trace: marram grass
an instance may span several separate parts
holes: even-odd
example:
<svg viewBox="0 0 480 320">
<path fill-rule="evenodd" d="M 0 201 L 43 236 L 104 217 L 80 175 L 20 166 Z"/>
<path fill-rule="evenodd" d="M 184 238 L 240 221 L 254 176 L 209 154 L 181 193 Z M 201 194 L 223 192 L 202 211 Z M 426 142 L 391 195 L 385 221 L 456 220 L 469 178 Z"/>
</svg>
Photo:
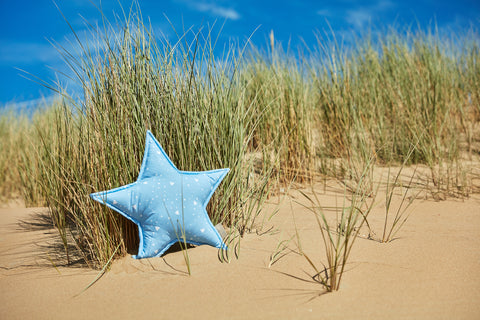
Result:
<svg viewBox="0 0 480 320">
<path fill-rule="evenodd" d="M 212 197 L 207 209 L 213 222 L 223 224 L 241 235 L 250 230 L 270 191 L 294 181 L 306 183 L 319 175 L 349 181 L 348 189 L 353 192 L 360 185 L 374 192 L 373 183 L 364 169 L 373 156 L 379 165 L 406 164 L 425 164 L 430 170 L 424 186 L 437 200 L 452 196 L 464 197 L 475 191 L 472 163 L 479 160 L 480 76 L 478 34 L 472 31 L 453 39 L 447 39 L 435 33 L 397 33 L 391 30 L 374 40 L 364 36 L 350 47 L 341 47 L 335 42 L 321 39 L 308 50 L 309 56 L 294 57 L 271 40 L 271 50 L 263 52 L 252 46 L 232 47 L 220 58 L 215 56 L 215 37 L 209 29 L 189 30 L 175 41 L 158 40 L 149 28 L 143 24 L 140 12 L 133 11 L 120 26 L 110 26 L 106 21 L 104 29 L 91 29 L 94 41 L 78 44 L 79 55 L 58 48 L 61 56 L 77 77 L 77 82 L 83 90 L 80 98 L 69 97 L 60 87 L 56 89 L 65 99 L 49 109 L 39 113 L 31 120 L 16 118 L 4 113 L 0 116 L 0 189 L 4 198 L 22 192 L 30 205 L 46 203 L 68 250 L 72 240 L 90 266 L 100 268 L 115 254 L 122 255 L 135 250 L 138 243 L 136 226 L 111 210 L 91 200 L 88 195 L 92 192 L 114 188 L 135 181 L 140 166 L 146 130 L 151 130 L 179 169 L 197 171 L 228 167 L 232 170 Z M 8 171 L 12 163 L 18 163 L 17 170 Z"/>
</svg>

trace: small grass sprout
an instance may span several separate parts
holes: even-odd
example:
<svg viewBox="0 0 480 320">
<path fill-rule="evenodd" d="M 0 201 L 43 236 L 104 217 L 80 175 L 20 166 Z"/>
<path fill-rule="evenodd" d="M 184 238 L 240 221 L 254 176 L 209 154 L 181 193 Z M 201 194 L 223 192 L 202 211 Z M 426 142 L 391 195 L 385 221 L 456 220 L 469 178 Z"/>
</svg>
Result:
<svg viewBox="0 0 480 320">
<path fill-rule="evenodd" d="M 366 192 L 362 185 L 366 182 L 365 178 L 374 162 L 372 158 L 366 165 L 360 178 L 358 187 L 349 199 L 345 190 L 343 207 L 337 209 L 337 217 L 336 222 L 330 222 L 321 205 L 321 203 L 317 195 L 313 190 L 313 198 L 304 192 L 301 192 L 310 204 L 309 206 L 303 205 L 313 213 L 325 247 L 326 263 L 319 267 L 302 248 L 300 244 L 298 247 L 300 252 L 315 272 L 311 279 L 321 284 L 328 292 L 339 290 L 342 278 L 352 249 L 362 227 L 366 221 L 371 210 L 374 200 L 369 203 L 368 200 L 370 192 Z M 301 236 L 297 233 L 298 238 Z"/>
<path fill-rule="evenodd" d="M 389 242 L 393 240 L 396 234 L 402 227 L 408 219 L 409 215 L 407 211 L 417 196 L 420 191 L 415 192 L 413 186 L 413 180 L 416 175 L 417 170 L 415 169 L 406 185 L 403 185 L 399 179 L 401 175 L 403 167 L 403 165 L 395 176 L 393 183 L 390 184 L 391 168 L 388 169 L 387 188 L 385 196 L 385 215 L 382 236 L 380 241 L 383 243 Z M 401 203 L 397 206 L 393 220 L 390 220 L 392 205 L 392 199 L 397 189 L 400 189 L 401 195 Z"/>
</svg>

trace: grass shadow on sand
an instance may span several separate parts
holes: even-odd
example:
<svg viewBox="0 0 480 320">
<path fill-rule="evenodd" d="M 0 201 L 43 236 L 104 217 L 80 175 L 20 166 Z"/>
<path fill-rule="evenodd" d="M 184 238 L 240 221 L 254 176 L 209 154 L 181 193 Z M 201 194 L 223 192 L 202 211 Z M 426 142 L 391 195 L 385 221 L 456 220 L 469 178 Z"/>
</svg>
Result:
<svg viewBox="0 0 480 320">
<path fill-rule="evenodd" d="M 18 250 L 13 253 L 19 256 L 12 259 L 22 259 L 25 263 L 17 266 L 28 267 L 44 267 L 48 266 L 59 267 L 77 267 L 82 268 L 87 266 L 85 259 L 82 255 L 80 250 L 75 246 L 73 241 L 69 243 L 70 262 L 68 262 L 65 252 L 64 245 L 54 225 L 49 211 L 39 209 L 31 212 L 24 218 L 18 220 L 16 227 L 11 231 L 15 234 L 18 234 L 17 239 L 27 239 L 20 241 L 16 241 Z"/>
</svg>

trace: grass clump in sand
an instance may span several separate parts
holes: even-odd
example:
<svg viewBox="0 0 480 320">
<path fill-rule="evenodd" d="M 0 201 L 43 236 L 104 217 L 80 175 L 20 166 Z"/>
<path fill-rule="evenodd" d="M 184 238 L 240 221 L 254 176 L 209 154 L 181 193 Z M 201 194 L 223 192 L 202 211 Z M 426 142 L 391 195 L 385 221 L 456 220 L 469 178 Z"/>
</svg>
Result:
<svg viewBox="0 0 480 320">
<path fill-rule="evenodd" d="M 466 188 L 467 180 L 451 181 L 457 176 L 453 171 L 437 170 L 445 165 L 454 167 L 461 156 L 461 142 L 466 131 L 460 124 L 464 121 L 478 126 L 477 103 L 469 103 L 470 99 L 478 89 L 471 86 L 476 77 L 470 71 L 478 69 L 478 63 L 470 59 L 467 64 L 465 52 L 478 56 L 478 45 L 473 34 L 451 40 L 429 32 L 407 32 L 402 36 L 393 29 L 375 39 L 367 36 L 359 40 L 354 49 L 341 49 L 334 40 L 332 45 L 320 45 L 319 60 L 330 62 L 325 64 L 311 62 L 314 82 L 318 90 L 318 112 L 321 117 L 318 128 L 325 142 L 319 153 L 327 158 L 344 159 L 347 165 L 340 166 L 348 175 L 350 159 L 368 159 L 369 154 L 374 150 L 380 164 L 390 165 L 403 160 L 409 152 L 410 145 L 418 140 L 417 147 L 411 155 L 407 164 L 426 164 L 430 170 L 430 179 L 438 193 L 450 195 Z M 392 148 L 384 148 L 393 141 Z M 327 172 L 328 166 L 324 165 Z"/>
<path fill-rule="evenodd" d="M 419 191 L 415 192 L 415 188 L 413 184 L 413 181 L 416 176 L 417 168 L 414 169 L 406 183 L 400 179 L 409 156 L 413 153 L 414 147 L 412 147 L 411 150 L 405 159 L 403 164 L 395 175 L 393 175 L 393 181 L 391 181 L 392 174 L 390 166 L 388 169 L 385 196 L 385 214 L 382 235 L 380 242 L 384 243 L 392 241 L 397 233 L 402 227 L 408 219 L 409 215 L 407 211 L 417 197 Z M 391 217 L 391 210 L 393 209 L 393 205 L 392 201 L 397 189 L 399 189 L 401 198 L 400 202 L 396 207 L 395 213 L 393 217 Z"/>
<path fill-rule="evenodd" d="M 80 57 L 61 50 L 63 57 L 77 75 L 85 97 L 79 101 L 70 100 L 74 107 L 65 105 L 58 112 L 54 123 L 57 139 L 52 147 L 46 146 L 44 159 L 45 179 L 44 191 L 53 216 L 63 238 L 71 231 L 87 262 L 95 268 L 104 265 L 119 245 L 118 254 L 122 255 L 138 246 L 137 229 L 135 225 L 109 209 L 90 200 L 87 194 L 128 184 L 136 179 L 141 161 L 146 129 L 151 130 L 180 170 L 199 171 L 229 167 L 231 171 L 214 194 L 207 209 L 214 224 L 220 223 L 245 229 L 252 217 L 245 217 L 245 213 L 251 212 L 263 195 L 267 178 L 260 170 L 254 182 L 248 177 L 253 174 L 253 162 L 246 157 L 246 147 L 249 143 L 256 116 L 248 106 L 242 103 L 243 95 L 242 88 L 235 85 L 237 63 L 233 47 L 219 64 L 213 54 L 213 35 L 211 30 L 188 31 L 180 35 L 177 43 L 171 45 L 166 40 L 159 44 L 148 27 L 144 25 L 139 11 L 132 11 L 123 24 L 117 28 L 106 24 L 105 30 L 93 29 L 97 43 L 93 48 L 79 41 Z"/>
<path fill-rule="evenodd" d="M 332 220 L 327 216 L 315 191 L 312 190 L 313 196 L 308 195 L 302 191 L 303 196 L 309 201 L 310 205 L 305 207 L 313 213 L 325 247 L 326 263 L 319 267 L 314 261 L 302 248 L 300 241 L 301 235 L 297 234 L 299 252 L 304 257 L 316 273 L 311 278 L 325 287 L 327 292 L 337 291 L 340 287 L 341 281 L 352 249 L 362 227 L 366 223 L 373 204 L 375 200 L 375 197 L 369 199 L 370 193 L 365 185 L 368 172 L 373 164 L 373 160 L 370 160 L 365 167 L 358 183 L 358 188 L 348 197 L 346 189 L 343 200 L 343 206 L 339 208 L 334 208 L 337 214 L 335 220 Z"/>
</svg>

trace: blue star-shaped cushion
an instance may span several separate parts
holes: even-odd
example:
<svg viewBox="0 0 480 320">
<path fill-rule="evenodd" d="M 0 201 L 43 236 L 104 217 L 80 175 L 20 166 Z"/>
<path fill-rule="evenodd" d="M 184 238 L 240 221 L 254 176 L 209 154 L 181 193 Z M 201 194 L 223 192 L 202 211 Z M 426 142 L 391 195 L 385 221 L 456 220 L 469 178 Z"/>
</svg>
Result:
<svg viewBox="0 0 480 320">
<path fill-rule="evenodd" d="M 179 240 L 183 241 L 182 235 L 185 235 L 186 242 L 196 245 L 207 244 L 219 248 L 226 247 L 221 237 L 208 217 L 206 207 L 212 195 L 230 169 L 223 169 L 200 172 L 181 171 L 176 168 L 152 133 L 147 131 L 145 151 L 140 173 L 136 182 L 110 190 L 90 194 L 93 199 L 110 207 L 138 225 L 140 242 L 138 252 L 134 258 L 144 258 L 160 256 L 173 244 Z"/>
</svg>

